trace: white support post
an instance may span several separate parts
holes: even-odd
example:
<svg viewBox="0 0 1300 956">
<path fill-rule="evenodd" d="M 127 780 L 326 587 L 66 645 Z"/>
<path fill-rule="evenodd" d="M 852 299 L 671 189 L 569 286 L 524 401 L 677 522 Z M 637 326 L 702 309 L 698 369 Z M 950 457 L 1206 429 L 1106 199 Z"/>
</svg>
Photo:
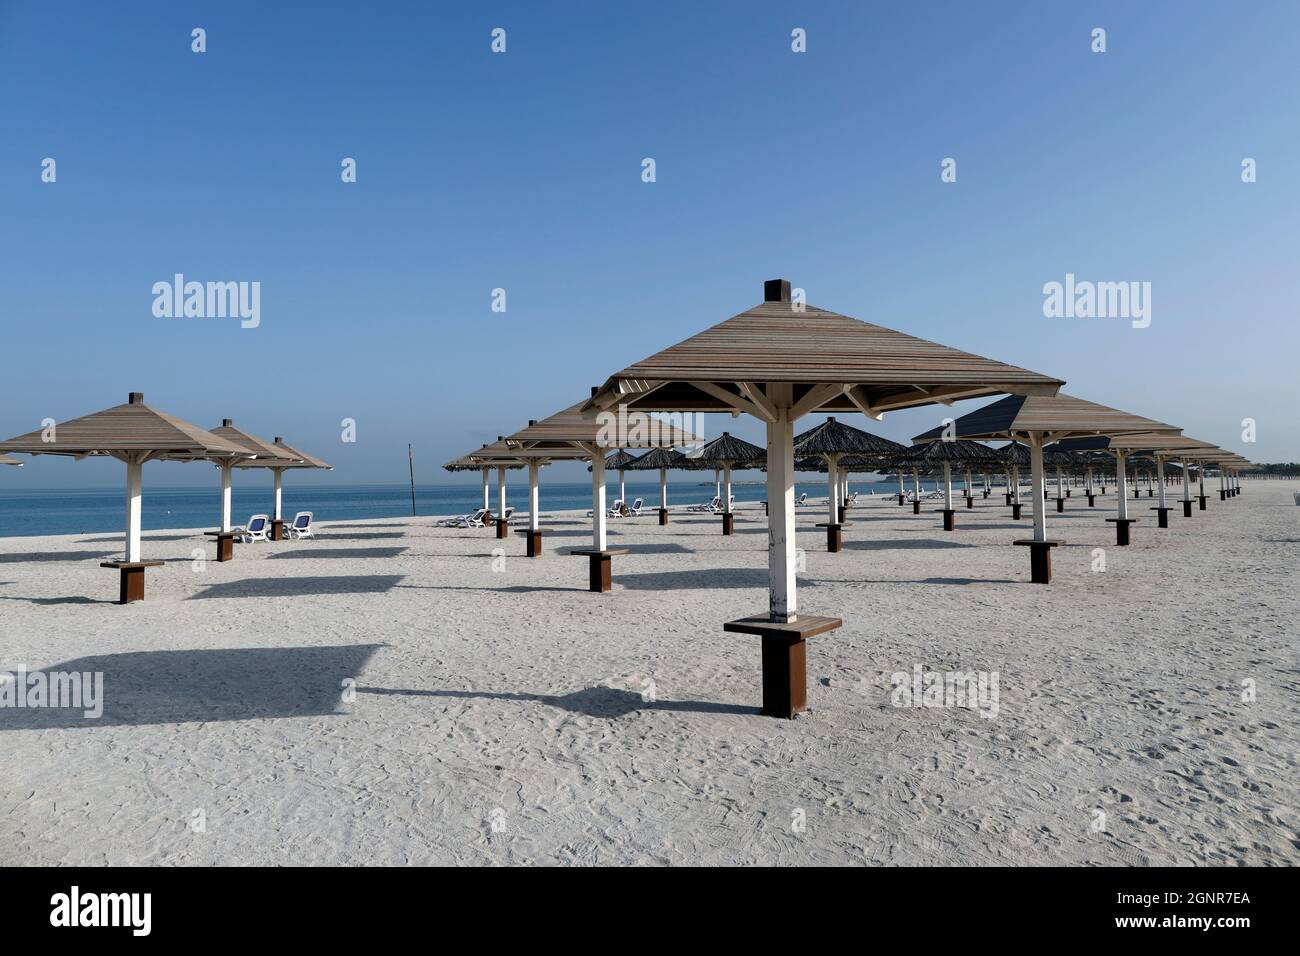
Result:
<svg viewBox="0 0 1300 956">
<path fill-rule="evenodd" d="M 592 456 L 592 509 L 593 531 L 593 548 L 600 551 L 606 550 L 607 542 L 606 531 L 607 515 L 605 473 L 604 459 L 597 449 L 598 453 Z"/>
<path fill-rule="evenodd" d="M 965 497 L 969 498 L 972 497 L 972 478 L 971 469 L 967 467 L 965 474 Z"/>
<path fill-rule="evenodd" d="M 1205 463 L 1203 462 L 1198 462 L 1198 487 L 1199 497 L 1204 497 L 1205 495 L 1204 481 Z"/>
<path fill-rule="evenodd" d="M 1220 468 L 1220 486 L 1221 496 L 1226 490 L 1225 476 L 1224 472 L 1222 468 Z"/>
<path fill-rule="evenodd" d="M 903 471 L 900 465 L 898 469 L 899 495 L 905 496 L 905 488 Z"/>
<path fill-rule="evenodd" d="M 773 384 L 768 386 L 768 398 L 775 407 L 775 420 L 767 424 L 768 497 L 769 505 L 769 615 L 771 622 L 790 623 L 797 620 L 795 522 L 795 501 L 792 404 L 794 391 L 789 384 Z"/>
<path fill-rule="evenodd" d="M 1117 509 L 1117 517 L 1125 521 L 1128 517 L 1127 472 L 1124 452 L 1119 450 L 1116 454 L 1116 491 L 1118 498 Z"/>
<path fill-rule="evenodd" d="M 143 457 L 137 454 L 127 457 L 125 552 L 125 562 L 137 562 L 141 560 L 141 514 L 142 492 L 142 471 Z"/>
<path fill-rule="evenodd" d="M 503 465 L 499 465 L 497 470 L 498 472 L 498 493 L 499 505 L 497 515 L 497 520 L 504 520 L 507 506 L 507 499 L 506 480 L 507 468 Z"/>
<path fill-rule="evenodd" d="M 943 467 L 945 487 L 944 494 L 944 510 L 952 510 L 952 492 L 951 463 L 948 461 L 943 461 Z"/>
<path fill-rule="evenodd" d="M 721 501 L 722 492 L 720 475 L 722 471 L 718 468 L 715 468 L 715 496 Z"/>
<path fill-rule="evenodd" d="M 1093 472 L 1092 464 L 1088 464 L 1086 469 L 1085 484 L 1085 489 L 1088 494 L 1092 494 L 1093 482 L 1092 478 Z"/>
<path fill-rule="evenodd" d="M 529 480 L 529 530 L 536 531 L 540 529 L 539 518 L 539 488 L 538 483 L 539 463 L 534 459 L 530 459 L 528 464 Z"/>
<path fill-rule="evenodd" d="M 724 514 L 731 514 L 732 485 L 731 474 L 731 462 L 726 462 L 723 466 L 723 495 L 721 500 Z"/>
<path fill-rule="evenodd" d="M 274 520 L 282 520 L 282 481 L 283 469 L 278 468 L 273 469 L 274 481 L 274 489 L 273 516 Z"/>
<path fill-rule="evenodd" d="M 232 494 L 232 462 L 227 458 L 219 464 L 221 479 L 221 503 L 220 532 L 229 532 L 231 528 Z"/>
<path fill-rule="evenodd" d="M 921 497 L 921 485 L 919 475 L 919 469 L 915 467 L 913 469 L 913 477 L 914 493 L 917 500 L 919 501 Z"/>
<path fill-rule="evenodd" d="M 1046 525 L 1045 502 L 1046 480 L 1043 461 L 1042 438 L 1040 434 L 1031 433 L 1028 440 L 1030 454 L 1034 541 L 1046 541 Z"/>
<path fill-rule="evenodd" d="M 838 466 L 838 455 L 832 454 L 826 457 L 827 468 L 828 520 L 829 524 L 838 524 L 838 516 L 837 501 L 839 494 L 839 486 L 837 470 Z"/>
<path fill-rule="evenodd" d="M 1183 501 L 1190 501 L 1190 482 L 1186 459 L 1182 458 L 1180 461 L 1182 472 L 1183 496 Z"/>
<path fill-rule="evenodd" d="M 1162 508 L 1166 508 L 1166 494 L 1165 487 L 1166 483 L 1164 471 L 1164 458 L 1160 455 L 1156 455 L 1156 468 L 1158 491 L 1158 507 Z"/>
<path fill-rule="evenodd" d="M 1064 486 L 1061 466 L 1060 468 L 1059 464 L 1056 468 L 1057 490 L 1057 498 L 1064 498 Z"/>
<path fill-rule="evenodd" d="M 1011 471 L 1011 489 L 1013 497 L 1013 503 L 1020 503 L 1020 480 L 1018 464 L 1013 464 Z"/>
<path fill-rule="evenodd" d="M 485 511 L 490 511 L 490 491 L 489 468 L 485 466 L 481 468 L 482 480 L 482 506 Z"/>
<path fill-rule="evenodd" d="M 662 509 L 668 509 L 667 492 L 666 468 L 662 467 L 659 470 L 660 503 L 659 506 Z"/>
<path fill-rule="evenodd" d="M 621 467 L 618 471 L 619 501 L 628 504 L 625 490 L 625 472 Z"/>
</svg>

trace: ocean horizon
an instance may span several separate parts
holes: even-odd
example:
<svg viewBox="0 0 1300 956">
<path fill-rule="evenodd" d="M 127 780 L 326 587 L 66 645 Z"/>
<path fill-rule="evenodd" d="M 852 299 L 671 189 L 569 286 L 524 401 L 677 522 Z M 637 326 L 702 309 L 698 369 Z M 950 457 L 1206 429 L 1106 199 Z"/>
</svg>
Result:
<svg viewBox="0 0 1300 956">
<path fill-rule="evenodd" d="M 0 493 L 0 537 L 120 532 L 124 530 L 124 487 L 74 489 L 8 489 Z M 283 514 L 290 519 L 296 511 L 312 511 L 317 522 L 411 516 L 411 486 L 399 484 L 332 485 L 284 482 Z M 142 499 L 142 530 L 151 531 L 218 526 L 220 513 L 219 488 L 145 486 Z M 481 505 L 482 486 L 478 484 L 416 485 L 416 515 L 435 516 L 466 513 Z M 590 509 L 591 484 L 583 482 L 541 483 L 539 493 L 542 512 Z M 233 522 L 242 526 L 252 514 L 272 513 L 272 493 L 269 480 L 265 487 L 235 486 L 232 490 Z M 670 480 L 667 488 L 670 509 L 711 500 L 714 481 L 710 477 Z M 628 499 L 643 498 L 648 508 L 659 505 L 658 478 L 625 482 Z M 514 471 L 507 481 L 507 503 L 522 512 L 527 510 L 528 490 L 526 478 Z M 754 481 L 732 484 L 736 502 L 765 500 L 766 484 Z M 893 494 L 897 484 L 879 480 L 850 480 L 851 490 L 866 494 Z M 825 479 L 796 482 L 796 494 L 825 497 Z M 616 478 L 607 484 L 607 500 L 611 502 L 619 495 Z M 495 475 L 491 487 L 491 503 L 497 505 Z M 938 488 L 934 481 L 923 481 L 925 492 Z"/>
</svg>

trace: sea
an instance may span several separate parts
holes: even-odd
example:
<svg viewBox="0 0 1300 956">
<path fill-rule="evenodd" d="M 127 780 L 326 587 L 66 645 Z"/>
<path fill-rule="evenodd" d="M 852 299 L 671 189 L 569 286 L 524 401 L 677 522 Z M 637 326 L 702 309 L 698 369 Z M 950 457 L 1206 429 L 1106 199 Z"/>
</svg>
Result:
<svg viewBox="0 0 1300 956">
<path fill-rule="evenodd" d="M 84 489 L 6 489 L 0 492 L 0 536 L 23 536 L 121 532 L 124 525 L 124 487 Z M 339 485 L 298 483 L 285 479 L 282 498 L 284 515 L 289 519 L 298 511 L 311 511 L 317 521 L 402 517 L 413 514 L 410 485 Z M 219 489 L 151 487 L 146 483 L 142 496 L 142 530 L 218 527 L 220 515 Z M 482 483 L 416 485 L 414 514 L 428 516 L 465 514 L 482 504 Z M 542 483 L 538 491 L 542 512 L 591 508 L 590 483 Z M 264 488 L 236 485 L 232 491 L 233 522 L 242 526 L 251 514 L 272 513 L 272 495 L 269 480 Z M 695 478 L 673 481 L 670 475 L 668 493 L 670 508 L 710 501 L 715 491 L 711 475 L 705 482 Z M 643 498 L 647 507 L 658 507 L 658 477 L 648 481 L 626 481 L 628 499 Z M 760 482 L 732 484 L 736 502 L 766 500 L 766 485 Z M 526 481 L 507 481 L 507 503 L 522 512 L 527 510 L 528 488 Z M 850 489 L 863 495 L 896 493 L 897 483 L 851 480 Z M 825 481 L 797 482 L 796 492 L 825 499 Z M 609 503 L 619 495 L 616 479 L 606 488 Z M 498 505 L 495 477 L 490 490 L 492 506 Z M 935 490 L 934 482 L 924 482 L 924 490 Z"/>
</svg>

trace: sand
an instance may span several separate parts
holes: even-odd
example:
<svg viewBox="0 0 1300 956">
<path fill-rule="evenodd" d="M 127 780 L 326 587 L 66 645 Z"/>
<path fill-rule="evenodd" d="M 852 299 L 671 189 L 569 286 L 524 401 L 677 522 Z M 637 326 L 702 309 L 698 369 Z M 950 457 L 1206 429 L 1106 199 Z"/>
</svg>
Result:
<svg viewBox="0 0 1300 956">
<path fill-rule="evenodd" d="M 106 703 L 98 720 L 64 709 L 0 709 L 0 864 L 1295 864 L 1300 858 L 1297 812 L 1297 637 L 1300 534 L 1293 482 L 1249 481 L 1242 496 L 1158 530 L 1144 497 L 1132 548 L 1114 547 L 1113 492 L 1090 511 L 1078 496 L 1048 529 L 1070 543 L 1056 552 L 1053 585 L 1028 585 L 1028 554 L 1009 543 L 1027 532 L 995 498 L 960 513 L 957 532 L 944 533 L 929 501 L 920 517 L 880 497 L 852 510 L 842 554 L 825 554 L 821 508 L 800 509 L 800 609 L 844 617 L 845 627 L 808 643 L 809 714 L 789 722 L 759 716 L 758 640 L 722 632 L 723 621 L 766 610 L 766 534 L 761 511 L 745 506 L 729 539 L 716 518 L 677 513 L 665 529 L 651 517 L 614 521 L 609 542 L 633 553 L 615 559 L 612 593 L 587 593 L 585 560 L 558 552 L 591 542 L 582 513 L 553 516 L 543 558 L 525 559 L 521 536 L 498 543 L 491 531 L 435 528 L 431 518 L 324 523 L 318 540 L 238 546 L 234 562 L 191 561 L 214 547 L 199 531 L 146 533 L 145 556 L 169 562 L 149 573 L 146 602 L 117 607 L 115 572 L 97 567 L 121 547 L 117 535 L 0 539 L 0 666 L 103 673 Z M 892 673 L 924 669 L 998 672 L 997 716 L 966 708 L 893 707 Z"/>
</svg>

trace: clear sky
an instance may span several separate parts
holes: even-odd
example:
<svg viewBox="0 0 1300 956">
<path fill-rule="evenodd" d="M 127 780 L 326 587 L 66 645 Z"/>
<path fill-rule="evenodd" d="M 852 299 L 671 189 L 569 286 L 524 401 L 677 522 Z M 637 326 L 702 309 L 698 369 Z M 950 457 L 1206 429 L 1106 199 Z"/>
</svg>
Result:
<svg viewBox="0 0 1300 956">
<path fill-rule="evenodd" d="M 474 480 L 441 471 L 442 462 L 574 402 L 614 371 L 759 302 L 764 278 L 787 277 L 816 305 L 1067 379 L 1069 393 L 1173 423 L 1257 460 L 1300 460 L 1296 274 L 1300 251 L 1299 3 L 1252 3 L 552 3 L 47 3 L 0 1 L 0 288 L 0 438 L 119 403 L 135 389 L 152 405 L 209 428 L 225 417 L 265 438 L 278 435 L 337 464 L 327 482 L 404 482 L 410 441 L 420 482 Z M 260 326 L 245 330 L 235 319 L 155 318 L 152 285 L 180 273 L 192 280 L 261 282 Z M 1043 316 L 1043 286 L 1070 273 L 1087 280 L 1151 282 L 1152 323 Z M 32 459 L 24 469 L 0 469 L 0 487 L 110 486 L 123 480 L 117 463 Z M 901 441 L 973 403 L 852 422 Z M 204 466 L 150 465 L 146 483 L 211 484 Z M 715 418 L 708 428 L 762 441 L 758 422 Z M 548 468 L 547 481 L 586 478 L 585 469 L 569 464 Z M 342 419 L 357 420 L 357 443 L 340 442 Z M 357 183 L 340 181 L 343 158 L 357 160 Z M 807 53 L 791 52 L 793 28 L 807 30 Z M 191 52 L 193 28 L 206 29 L 207 53 Z M 940 163 L 957 160 L 957 182 L 940 182 Z M 1240 441 L 1245 417 L 1257 420 L 1257 443 Z M 1257 183 L 1241 182 L 1245 157 L 1257 160 Z M 1091 52 L 1093 28 L 1106 29 L 1106 53 Z M 495 27 L 506 29 L 506 53 L 490 52 Z M 491 311 L 493 288 L 506 289 L 507 312 Z M 56 159 L 57 182 L 41 182 L 45 158 Z M 655 159 L 657 182 L 642 182 L 643 158 Z"/>
</svg>

